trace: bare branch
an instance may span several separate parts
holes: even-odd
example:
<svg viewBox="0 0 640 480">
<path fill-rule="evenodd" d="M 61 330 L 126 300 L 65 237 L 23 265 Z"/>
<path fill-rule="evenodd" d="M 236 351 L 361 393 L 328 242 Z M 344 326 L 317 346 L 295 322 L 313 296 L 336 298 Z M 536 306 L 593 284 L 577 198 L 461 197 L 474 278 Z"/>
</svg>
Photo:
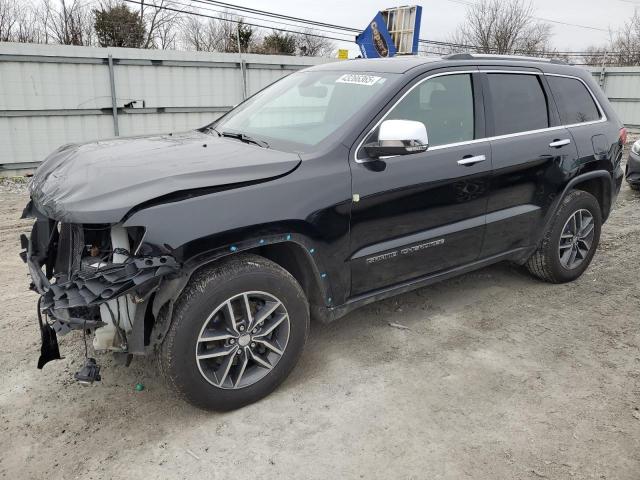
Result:
<svg viewBox="0 0 640 480">
<path fill-rule="evenodd" d="M 45 43 L 48 43 L 49 39 L 56 43 L 71 45 L 92 45 L 94 34 L 93 27 L 93 17 L 89 5 L 85 2 L 78 0 L 60 0 L 59 4 L 55 5 L 49 0 L 43 0 L 39 16 L 44 31 Z"/>
<path fill-rule="evenodd" d="M 548 44 L 551 32 L 550 26 L 534 19 L 534 13 L 532 5 L 524 0 L 482 0 L 468 8 L 464 22 L 452 37 L 451 42 L 459 45 L 452 50 L 457 51 L 473 50 L 479 53 L 496 54 L 535 54 L 541 51 L 548 50 Z"/>
<path fill-rule="evenodd" d="M 305 56 L 330 56 L 335 49 L 335 44 L 329 39 L 317 36 L 317 34 L 313 34 L 313 30 L 307 29 L 297 35 L 297 47 L 300 55 Z"/>
</svg>

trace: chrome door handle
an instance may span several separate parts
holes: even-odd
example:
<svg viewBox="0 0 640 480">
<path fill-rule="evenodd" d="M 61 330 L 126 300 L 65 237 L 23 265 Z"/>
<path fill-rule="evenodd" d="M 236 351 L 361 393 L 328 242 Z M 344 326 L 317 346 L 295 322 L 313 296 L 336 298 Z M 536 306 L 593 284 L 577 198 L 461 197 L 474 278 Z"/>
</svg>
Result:
<svg viewBox="0 0 640 480">
<path fill-rule="evenodd" d="M 568 139 L 564 139 L 562 140 L 556 140 L 550 143 L 548 147 L 557 148 L 570 144 L 572 140 Z"/>
<path fill-rule="evenodd" d="M 457 161 L 457 164 L 463 166 L 471 166 L 478 163 L 482 162 L 486 160 L 486 156 L 484 155 L 477 155 L 479 156 L 474 156 L 466 158 L 461 159 Z"/>
</svg>

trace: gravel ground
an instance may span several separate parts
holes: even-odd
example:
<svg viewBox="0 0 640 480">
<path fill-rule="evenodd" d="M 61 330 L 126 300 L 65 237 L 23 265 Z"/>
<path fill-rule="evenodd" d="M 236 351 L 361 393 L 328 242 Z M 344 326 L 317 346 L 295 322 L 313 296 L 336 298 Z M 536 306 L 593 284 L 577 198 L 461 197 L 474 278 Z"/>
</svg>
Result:
<svg viewBox="0 0 640 480">
<path fill-rule="evenodd" d="M 0 185 L 0 290 L 4 296 L 0 317 L 0 478 L 17 479 L 245 478 L 318 479 L 337 478 L 462 479 L 640 479 L 640 336 L 637 325 L 640 302 L 640 195 L 624 185 L 611 219 L 604 227 L 600 249 L 586 275 L 572 284 L 550 285 L 535 280 L 518 268 L 502 264 L 363 308 L 331 326 L 313 324 L 309 343 L 299 366 L 279 390 L 261 402 L 232 413 L 210 414 L 173 399 L 158 378 L 152 361 L 136 359 L 130 368 L 115 365 L 108 355 L 98 357 L 103 366 L 103 382 L 86 388 L 71 380 L 82 361 L 82 336 L 73 333 L 60 340 L 64 360 L 48 364 L 42 372 L 35 369 L 40 344 L 35 312 L 36 295 L 27 290 L 26 268 L 18 258 L 18 236 L 29 224 L 17 219 L 26 201 L 25 186 L 3 181 Z M 139 381 L 146 386 L 140 393 L 133 388 Z M 392 328 L 390 322 L 409 329 Z"/>
</svg>

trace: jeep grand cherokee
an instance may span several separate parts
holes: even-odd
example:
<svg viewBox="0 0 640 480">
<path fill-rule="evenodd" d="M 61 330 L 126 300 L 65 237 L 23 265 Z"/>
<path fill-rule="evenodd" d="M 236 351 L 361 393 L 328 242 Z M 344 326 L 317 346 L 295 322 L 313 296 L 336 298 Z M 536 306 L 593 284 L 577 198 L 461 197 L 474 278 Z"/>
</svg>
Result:
<svg viewBox="0 0 640 480">
<path fill-rule="evenodd" d="M 77 329 L 91 336 L 95 351 L 110 351 L 125 363 L 134 355 L 155 354 L 170 386 L 191 403 L 210 409 L 232 409 L 253 402 L 273 391 L 290 373 L 302 353 L 312 318 L 329 323 L 362 305 L 505 260 L 524 265 L 534 275 L 553 284 L 575 280 L 588 268 L 622 181 L 621 156 L 627 132 L 587 71 L 553 61 L 460 54 L 437 59 L 415 57 L 330 63 L 294 73 L 265 88 L 211 124 L 195 131 L 133 138 L 120 138 L 62 147 L 47 157 L 35 174 L 25 215 L 36 218 L 31 235 L 21 237 L 34 289 L 40 296 L 38 306 L 42 343 L 39 367 L 60 356 L 56 336 Z M 86 383 L 100 379 L 99 366 L 92 358 L 75 377 Z"/>
</svg>

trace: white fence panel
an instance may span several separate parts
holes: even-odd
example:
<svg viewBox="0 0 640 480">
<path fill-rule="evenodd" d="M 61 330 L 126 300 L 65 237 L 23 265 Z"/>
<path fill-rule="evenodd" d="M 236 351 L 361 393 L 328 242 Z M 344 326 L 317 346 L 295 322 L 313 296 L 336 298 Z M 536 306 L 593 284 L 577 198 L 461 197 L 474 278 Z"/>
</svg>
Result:
<svg viewBox="0 0 640 480">
<path fill-rule="evenodd" d="M 640 67 L 608 67 L 604 68 L 589 68 L 595 79 L 599 84 L 609 99 L 618 115 L 627 127 L 634 129 L 640 129 Z"/>
<path fill-rule="evenodd" d="M 63 144 L 114 137 L 116 124 L 121 136 L 185 130 L 201 126 L 217 118 L 230 108 L 242 101 L 244 85 L 249 96 L 282 76 L 307 66 L 333 61 L 325 58 L 174 51 L 0 43 L 0 140 L 3 146 L 0 156 L 0 173 L 32 168 L 54 149 Z M 112 59 L 117 124 L 113 116 L 109 55 Z M 135 101 L 134 108 L 125 107 Z"/>
</svg>

